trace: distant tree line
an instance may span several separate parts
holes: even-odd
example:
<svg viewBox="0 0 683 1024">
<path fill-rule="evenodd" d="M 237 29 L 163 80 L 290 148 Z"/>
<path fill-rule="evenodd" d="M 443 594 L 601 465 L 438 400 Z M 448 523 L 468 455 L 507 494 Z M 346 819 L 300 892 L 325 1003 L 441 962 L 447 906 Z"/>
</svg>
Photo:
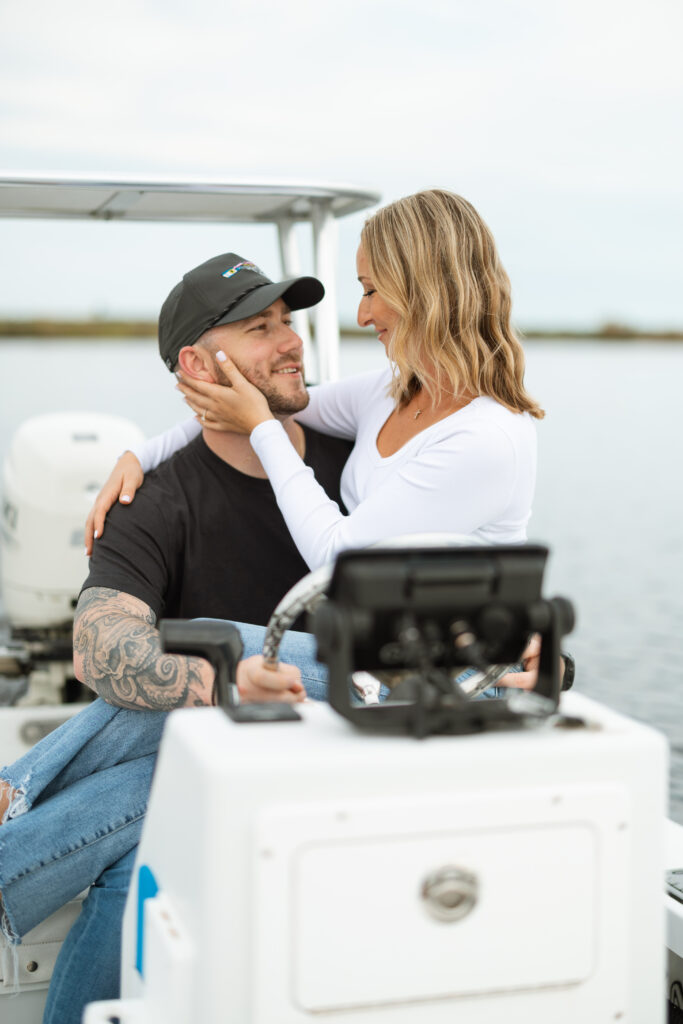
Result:
<svg viewBox="0 0 683 1024">
<path fill-rule="evenodd" d="M 62 339 L 67 338 L 106 338 L 157 337 L 157 324 L 154 320 L 108 319 L 98 317 L 90 319 L 61 319 L 49 318 L 27 319 L 0 319 L 0 338 L 18 338 L 25 337 Z M 637 329 L 619 322 L 607 322 L 594 329 L 577 330 L 555 327 L 521 330 L 522 337 L 533 339 L 551 339 L 582 340 L 596 339 L 617 341 L 632 340 L 683 341 L 683 329 L 659 330 L 649 330 Z M 349 325 L 341 327 L 341 333 L 348 337 L 369 338 L 373 336 L 372 330 Z"/>
</svg>

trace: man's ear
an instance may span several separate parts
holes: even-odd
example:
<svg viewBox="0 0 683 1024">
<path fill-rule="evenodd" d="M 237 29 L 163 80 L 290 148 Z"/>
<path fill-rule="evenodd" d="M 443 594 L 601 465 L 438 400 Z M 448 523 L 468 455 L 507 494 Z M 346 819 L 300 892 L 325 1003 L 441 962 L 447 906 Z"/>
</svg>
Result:
<svg viewBox="0 0 683 1024">
<path fill-rule="evenodd" d="M 186 376 L 192 378 L 211 382 L 215 382 L 215 377 L 210 365 L 210 355 L 204 348 L 191 346 L 185 346 L 180 351 L 178 355 L 178 369 Z"/>
</svg>

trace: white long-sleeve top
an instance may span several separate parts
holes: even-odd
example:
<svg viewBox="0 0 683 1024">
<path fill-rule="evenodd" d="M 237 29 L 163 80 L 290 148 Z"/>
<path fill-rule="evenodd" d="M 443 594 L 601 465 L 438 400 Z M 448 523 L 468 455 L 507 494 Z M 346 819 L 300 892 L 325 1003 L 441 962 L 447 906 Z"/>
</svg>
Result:
<svg viewBox="0 0 683 1024">
<path fill-rule="evenodd" d="M 251 434 L 251 443 L 269 477 L 280 508 L 297 547 L 312 570 L 329 561 L 344 549 L 360 547 L 397 535 L 431 532 L 450 532 L 469 535 L 495 544 L 524 542 L 534 492 L 536 468 L 536 435 L 533 419 L 526 413 L 513 413 L 489 397 L 477 397 L 462 409 L 419 432 L 390 457 L 379 455 L 376 438 L 395 405 L 388 394 L 389 368 L 329 383 L 310 389 L 310 405 L 295 418 L 325 433 L 356 440 L 341 477 L 341 495 L 350 514 L 344 515 L 318 484 L 311 469 L 302 462 L 278 420 L 268 420 L 258 425 Z M 135 452 L 146 472 L 199 433 L 200 425 L 192 419 L 149 441 Z"/>
</svg>

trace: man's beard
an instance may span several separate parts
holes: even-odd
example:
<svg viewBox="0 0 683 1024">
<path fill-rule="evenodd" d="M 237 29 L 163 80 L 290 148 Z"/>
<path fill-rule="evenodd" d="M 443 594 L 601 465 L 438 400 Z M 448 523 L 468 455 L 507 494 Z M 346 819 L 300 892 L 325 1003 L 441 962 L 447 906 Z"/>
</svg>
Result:
<svg viewBox="0 0 683 1024">
<path fill-rule="evenodd" d="M 297 393 L 286 395 L 281 394 L 271 380 L 255 370 L 249 370 L 236 364 L 242 375 L 262 393 L 266 399 L 271 412 L 276 415 L 291 415 L 304 409 L 309 404 L 310 398 L 305 386 Z M 229 379 L 220 363 L 214 359 L 214 366 L 218 383 L 231 387 Z"/>
</svg>

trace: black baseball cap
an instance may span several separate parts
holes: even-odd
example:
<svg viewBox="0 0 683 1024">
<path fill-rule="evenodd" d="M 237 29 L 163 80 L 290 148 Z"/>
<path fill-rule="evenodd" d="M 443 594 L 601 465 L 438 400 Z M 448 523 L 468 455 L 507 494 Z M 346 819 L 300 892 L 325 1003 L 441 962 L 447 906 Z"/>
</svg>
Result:
<svg viewBox="0 0 683 1024">
<path fill-rule="evenodd" d="M 324 286 L 315 277 L 300 277 L 274 283 L 253 263 L 233 253 L 228 253 L 214 257 L 185 274 L 182 280 L 172 290 L 161 308 L 158 334 L 160 355 L 170 371 L 174 369 L 180 350 L 185 346 L 194 344 L 210 327 L 236 322 L 260 313 L 281 297 L 291 310 L 308 308 L 318 303 L 324 296 Z"/>
</svg>

